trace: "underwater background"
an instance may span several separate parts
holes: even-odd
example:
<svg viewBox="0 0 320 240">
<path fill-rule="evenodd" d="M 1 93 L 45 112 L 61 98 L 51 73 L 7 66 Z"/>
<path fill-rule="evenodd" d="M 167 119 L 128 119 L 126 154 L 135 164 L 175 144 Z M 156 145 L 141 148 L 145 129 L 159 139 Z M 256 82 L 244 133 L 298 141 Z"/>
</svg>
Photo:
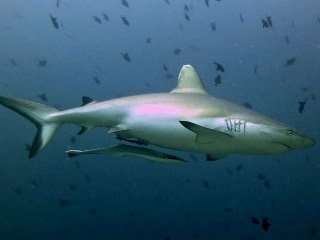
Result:
<svg viewBox="0 0 320 240">
<path fill-rule="evenodd" d="M 183 64 L 192 64 L 200 74 L 210 94 L 241 104 L 301 129 L 319 141 L 320 133 L 320 0 L 299 0 L 240 0 L 236 1 L 218 0 L 73 0 L 0 0 L 0 94 L 41 102 L 63 110 L 81 105 L 81 97 L 85 95 L 100 101 L 130 95 L 157 92 L 168 92 L 176 86 L 178 74 Z M 35 133 L 34 126 L 17 114 L 1 106 L 0 111 L 0 239 L 167 239 L 320 239 L 320 169 L 319 146 L 276 156 L 256 156 L 234 155 L 219 161 L 207 162 L 204 155 L 170 151 L 190 161 L 186 164 L 176 165 L 157 164 L 129 157 L 118 158 L 105 155 L 86 156 L 68 160 L 64 150 L 101 147 L 117 143 L 115 136 L 100 128 L 77 137 L 78 127 L 71 125 L 63 126 L 44 150 L 33 159 L 28 159 L 25 148 L 31 143 Z M 214 62 L 222 64 L 225 72 L 217 71 Z"/>
</svg>

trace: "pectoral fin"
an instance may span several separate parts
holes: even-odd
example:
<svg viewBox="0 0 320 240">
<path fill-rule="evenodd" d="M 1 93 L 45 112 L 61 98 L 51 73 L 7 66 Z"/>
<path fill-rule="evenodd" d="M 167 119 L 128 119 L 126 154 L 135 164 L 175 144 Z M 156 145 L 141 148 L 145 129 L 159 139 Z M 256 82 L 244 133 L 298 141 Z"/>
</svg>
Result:
<svg viewBox="0 0 320 240">
<path fill-rule="evenodd" d="M 92 149 L 84 150 L 72 150 L 66 151 L 67 154 L 69 158 L 70 158 L 85 154 L 110 154 L 110 155 L 122 157 L 123 156 L 131 156 L 140 158 L 154 162 L 169 163 L 182 163 L 187 162 L 187 161 L 183 159 L 176 156 L 151 149 L 146 148 L 142 147 L 134 146 L 124 144 L 120 144 L 118 145 L 111 146 L 109 147 Z"/>
<path fill-rule="evenodd" d="M 217 130 L 212 129 L 205 127 L 199 125 L 188 121 L 180 121 L 180 122 L 183 126 L 196 134 L 196 138 L 195 142 L 201 144 L 211 143 L 211 142 L 229 139 L 233 137 L 233 136 L 227 133 Z"/>
</svg>

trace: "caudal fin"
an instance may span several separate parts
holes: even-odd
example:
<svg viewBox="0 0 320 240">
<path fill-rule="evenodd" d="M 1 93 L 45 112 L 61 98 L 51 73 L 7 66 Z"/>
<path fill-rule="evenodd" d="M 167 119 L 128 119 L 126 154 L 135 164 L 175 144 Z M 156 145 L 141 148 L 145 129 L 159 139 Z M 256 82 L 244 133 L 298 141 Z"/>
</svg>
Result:
<svg viewBox="0 0 320 240">
<path fill-rule="evenodd" d="M 42 149 L 46 146 L 51 139 L 54 134 L 60 126 L 60 124 L 52 121 L 50 116 L 54 113 L 59 111 L 54 108 L 42 104 L 20 99 L 9 97 L 0 96 L 0 104 L 16 112 L 31 121 L 37 128 L 37 132 L 32 144 L 32 145 L 29 149 L 29 158 L 33 157 Z"/>
</svg>

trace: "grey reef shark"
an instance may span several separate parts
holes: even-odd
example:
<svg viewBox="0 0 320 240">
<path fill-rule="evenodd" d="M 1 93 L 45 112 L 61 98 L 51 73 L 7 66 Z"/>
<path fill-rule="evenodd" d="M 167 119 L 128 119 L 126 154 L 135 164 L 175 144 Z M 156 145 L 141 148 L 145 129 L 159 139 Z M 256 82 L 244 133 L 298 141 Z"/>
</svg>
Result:
<svg viewBox="0 0 320 240">
<path fill-rule="evenodd" d="M 83 106 L 61 111 L 43 104 L 33 102 L 12 97 L 0 96 L 0 104 L 18 113 L 33 123 L 37 127 L 37 132 L 29 151 L 29 158 L 33 157 L 47 145 L 60 126 L 67 123 L 77 124 L 81 127 L 79 134 L 86 132 L 95 127 L 102 127 L 108 129 L 108 133 L 114 133 L 118 139 L 129 143 L 93 149 L 83 150 L 70 150 L 66 152 L 69 157 L 73 157 L 85 154 L 110 154 L 114 156 L 132 156 L 152 161 L 170 163 L 187 162 L 182 158 L 143 146 L 148 144 L 167 149 L 189 152 L 203 153 L 207 156 L 207 160 L 215 160 L 224 158 L 230 154 L 270 155 L 285 153 L 292 150 L 304 148 L 312 146 L 316 143 L 314 139 L 298 130 L 278 121 L 237 104 L 226 101 L 209 95 L 196 70 L 190 65 L 184 65 L 179 74 L 177 87 L 168 93 L 155 93 L 124 97 L 100 102 L 95 101 L 88 97 L 83 97 Z"/>
</svg>

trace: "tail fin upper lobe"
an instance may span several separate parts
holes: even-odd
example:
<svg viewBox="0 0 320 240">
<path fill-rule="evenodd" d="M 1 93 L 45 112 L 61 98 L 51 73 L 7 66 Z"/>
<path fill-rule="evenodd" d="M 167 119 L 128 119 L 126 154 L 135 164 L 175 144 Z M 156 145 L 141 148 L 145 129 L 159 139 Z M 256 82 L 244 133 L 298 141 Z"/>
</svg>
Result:
<svg viewBox="0 0 320 240">
<path fill-rule="evenodd" d="M 29 151 L 29 158 L 34 157 L 40 150 L 44 148 L 51 139 L 54 134 L 60 126 L 60 124 L 50 120 L 51 114 L 58 112 L 58 110 L 54 108 L 42 104 L 20 99 L 9 97 L 0 96 L 0 103 L 6 107 L 16 112 L 31 121 L 37 128 L 37 132 L 31 147 Z"/>
</svg>

